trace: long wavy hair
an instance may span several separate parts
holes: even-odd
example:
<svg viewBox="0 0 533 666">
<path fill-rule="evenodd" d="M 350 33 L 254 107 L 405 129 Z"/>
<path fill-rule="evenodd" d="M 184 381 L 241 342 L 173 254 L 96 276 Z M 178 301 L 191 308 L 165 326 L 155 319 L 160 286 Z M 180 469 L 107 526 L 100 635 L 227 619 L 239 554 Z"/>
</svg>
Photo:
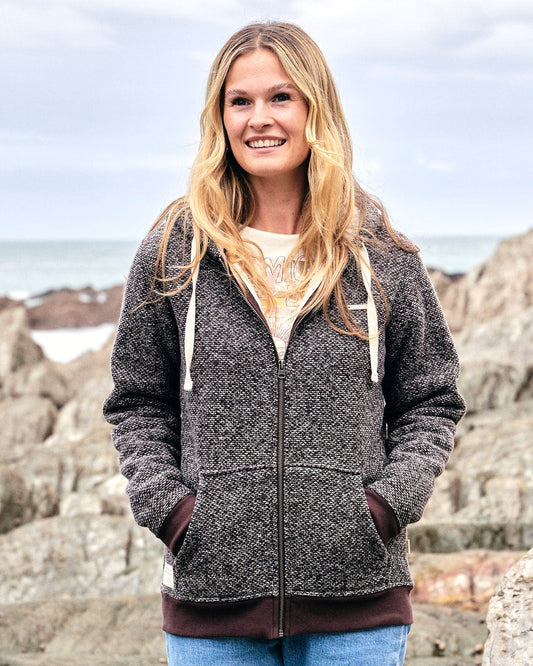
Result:
<svg viewBox="0 0 533 666">
<path fill-rule="evenodd" d="M 409 251 L 416 251 L 416 247 L 394 232 L 382 205 L 362 189 L 352 175 L 353 154 L 350 135 L 335 83 L 322 53 L 314 41 L 297 25 L 281 22 L 249 24 L 230 37 L 215 58 L 208 77 L 205 106 L 201 116 L 201 137 L 198 152 L 191 171 L 188 194 L 170 204 L 162 213 L 152 228 L 165 224 L 155 269 L 152 291 L 165 295 L 175 294 L 188 284 L 197 265 L 204 255 L 209 239 L 222 249 L 228 272 L 243 289 L 242 271 L 248 276 L 257 291 L 273 306 L 274 298 L 265 273 L 258 264 L 249 242 L 242 239 L 240 229 L 252 221 L 256 204 L 253 189 L 246 174 L 233 158 L 223 123 L 223 104 L 225 82 L 230 68 L 237 58 L 259 49 L 268 49 L 277 56 L 284 70 L 305 99 L 308 109 L 305 132 L 310 151 L 307 172 L 307 191 L 302 204 L 299 226 L 299 242 L 291 254 L 303 258 L 304 274 L 288 295 L 303 295 L 314 276 L 321 274 L 320 284 L 309 301 L 304 305 L 303 313 L 322 306 L 326 319 L 339 332 L 367 337 L 351 317 L 341 285 L 341 277 L 351 254 L 359 263 L 361 237 L 369 211 L 378 209 L 384 226 L 395 243 Z M 193 228 L 197 254 L 192 262 L 186 260 L 169 275 L 165 260 L 168 243 L 177 219 L 184 215 Z M 344 325 L 342 329 L 332 323 L 328 316 L 328 305 L 334 295 Z"/>
</svg>

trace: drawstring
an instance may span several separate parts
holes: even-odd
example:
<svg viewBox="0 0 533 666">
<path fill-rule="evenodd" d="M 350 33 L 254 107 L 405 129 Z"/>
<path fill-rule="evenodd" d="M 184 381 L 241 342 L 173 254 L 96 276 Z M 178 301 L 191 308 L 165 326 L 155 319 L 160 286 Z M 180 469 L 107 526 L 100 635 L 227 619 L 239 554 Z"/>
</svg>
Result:
<svg viewBox="0 0 533 666">
<path fill-rule="evenodd" d="M 377 312 L 371 288 L 371 279 L 370 261 L 367 249 L 362 242 L 361 247 L 362 260 L 360 263 L 363 281 L 367 294 L 367 317 L 369 340 L 369 347 L 371 371 L 371 382 L 378 383 L 378 360 L 379 336 Z"/>
<path fill-rule="evenodd" d="M 192 391 L 193 384 L 190 370 L 192 361 L 194 346 L 196 308 L 196 287 L 199 270 L 199 262 L 195 268 L 192 275 L 192 293 L 190 298 L 186 317 L 184 346 L 185 350 L 185 366 L 186 372 L 184 386 L 184 391 Z M 196 238 L 193 236 L 191 247 L 190 260 L 192 265 L 196 256 Z"/>
</svg>

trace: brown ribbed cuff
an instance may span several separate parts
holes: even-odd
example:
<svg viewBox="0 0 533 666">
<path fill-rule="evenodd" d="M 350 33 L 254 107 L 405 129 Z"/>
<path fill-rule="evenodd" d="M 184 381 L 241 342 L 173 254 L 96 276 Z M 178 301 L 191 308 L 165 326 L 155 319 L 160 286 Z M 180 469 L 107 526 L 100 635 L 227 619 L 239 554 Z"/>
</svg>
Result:
<svg viewBox="0 0 533 666">
<path fill-rule="evenodd" d="M 195 503 L 195 496 L 191 494 L 186 496 L 179 501 L 171 511 L 165 520 L 159 533 L 159 537 L 171 551 L 176 556 L 184 540 L 192 515 Z"/>
<path fill-rule="evenodd" d="M 369 489 L 365 489 L 365 493 L 370 512 L 374 521 L 376 528 L 384 543 L 386 544 L 393 538 L 399 534 L 400 528 L 394 512 L 390 506 L 380 495 Z"/>
</svg>

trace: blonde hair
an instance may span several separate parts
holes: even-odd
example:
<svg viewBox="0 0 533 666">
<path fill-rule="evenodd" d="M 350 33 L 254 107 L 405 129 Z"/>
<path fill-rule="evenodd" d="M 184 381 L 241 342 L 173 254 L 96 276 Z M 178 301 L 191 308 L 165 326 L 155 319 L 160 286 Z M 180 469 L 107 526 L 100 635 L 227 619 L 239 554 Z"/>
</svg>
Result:
<svg viewBox="0 0 533 666">
<path fill-rule="evenodd" d="M 209 239 L 225 250 L 224 256 L 229 273 L 243 289 L 240 271 L 244 271 L 258 292 L 266 296 L 272 306 L 274 298 L 265 274 L 259 269 L 249 244 L 241 238 L 239 227 L 250 223 L 255 210 L 254 193 L 246 174 L 233 158 L 224 127 L 222 110 L 225 81 L 231 66 L 239 56 L 260 49 L 267 49 L 273 52 L 306 101 L 308 110 L 305 133 L 310 149 L 307 174 L 308 185 L 299 223 L 299 241 L 291 256 L 302 254 L 305 274 L 288 295 L 303 294 L 314 276 L 321 274 L 320 284 L 302 312 L 321 306 L 330 325 L 340 332 L 366 337 L 351 317 L 341 285 L 341 277 L 351 254 L 360 263 L 359 246 L 369 208 L 378 207 L 384 226 L 395 243 L 410 251 L 416 251 L 415 247 L 395 234 L 383 207 L 360 187 L 352 175 L 352 145 L 346 121 L 333 77 L 318 46 L 301 28 L 291 23 L 268 22 L 248 25 L 237 32 L 226 42 L 213 62 L 207 84 L 205 106 L 201 116 L 201 137 L 198 153 L 192 168 L 188 195 L 175 201 L 165 209 L 154 225 L 165 224 L 157 261 L 152 291 L 157 282 L 162 283 L 164 296 L 174 294 L 185 287 L 206 250 Z M 165 256 L 170 236 L 176 221 L 184 213 L 190 214 L 196 246 L 196 259 L 179 267 L 180 275 L 166 276 Z M 333 294 L 346 330 L 340 329 L 329 320 L 327 310 Z M 177 278 L 181 286 L 171 292 L 165 285 Z"/>
</svg>

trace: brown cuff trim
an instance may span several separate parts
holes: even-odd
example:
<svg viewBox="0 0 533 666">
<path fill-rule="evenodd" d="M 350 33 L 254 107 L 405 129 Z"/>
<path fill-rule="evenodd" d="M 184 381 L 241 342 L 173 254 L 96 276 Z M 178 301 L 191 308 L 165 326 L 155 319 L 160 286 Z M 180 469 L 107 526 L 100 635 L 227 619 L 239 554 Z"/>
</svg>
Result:
<svg viewBox="0 0 533 666">
<path fill-rule="evenodd" d="M 376 528 L 384 543 L 386 544 L 393 538 L 399 534 L 400 528 L 394 512 L 390 506 L 380 495 L 369 489 L 365 489 L 365 493 L 370 512 L 374 521 Z"/>
<path fill-rule="evenodd" d="M 165 520 L 159 533 L 159 537 L 171 551 L 176 556 L 184 540 L 191 518 L 195 503 L 195 496 L 191 494 L 184 497 L 174 507 Z"/>
</svg>

